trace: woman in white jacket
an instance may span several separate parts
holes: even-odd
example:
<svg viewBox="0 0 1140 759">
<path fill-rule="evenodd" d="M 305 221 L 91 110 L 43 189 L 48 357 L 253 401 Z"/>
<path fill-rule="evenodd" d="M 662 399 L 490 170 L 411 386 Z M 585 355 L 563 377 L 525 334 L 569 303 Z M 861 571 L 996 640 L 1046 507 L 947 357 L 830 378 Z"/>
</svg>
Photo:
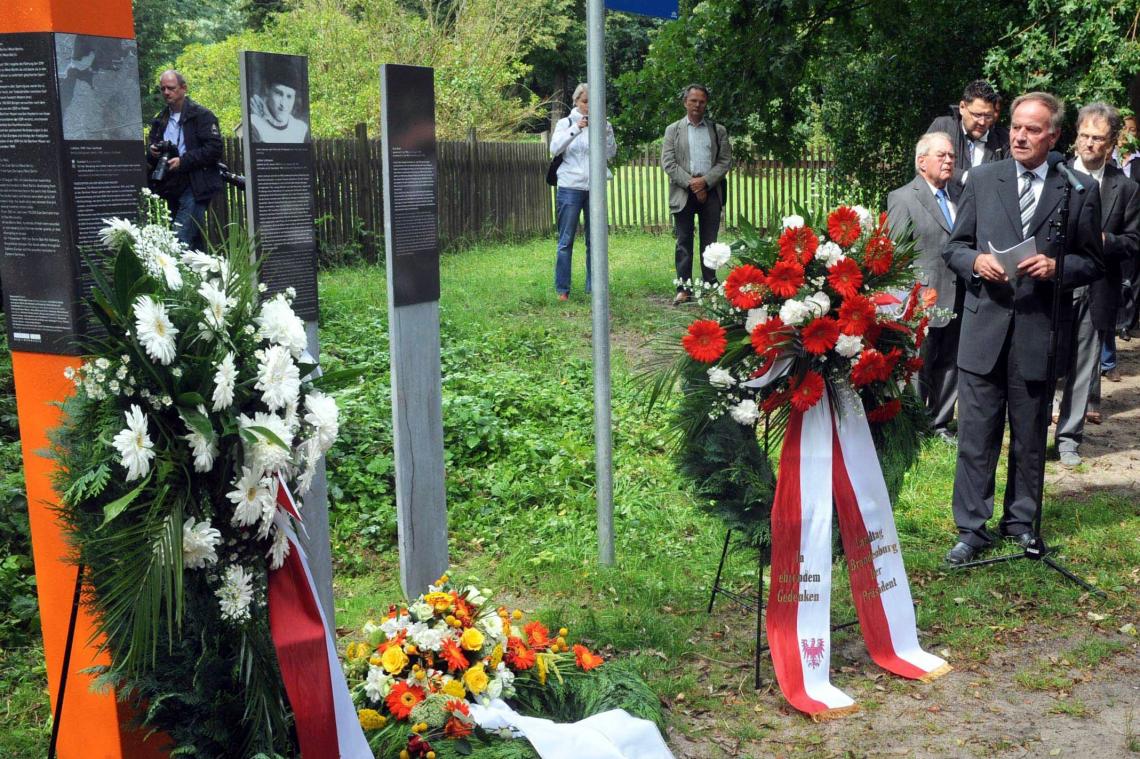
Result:
<svg viewBox="0 0 1140 759">
<path fill-rule="evenodd" d="M 590 293 L 590 234 L 588 204 L 589 198 L 589 184 L 588 87 L 584 82 L 575 87 L 573 95 L 574 106 L 569 115 L 558 122 L 550 144 L 551 156 L 563 155 L 563 161 L 557 172 L 556 211 L 558 242 L 555 270 L 555 288 L 560 300 L 567 300 L 571 286 L 572 250 L 580 215 L 585 209 L 586 263 L 586 292 Z M 616 155 L 616 143 L 611 125 L 606 122 L 606 149 L 607 161 Z"/>
</svg>

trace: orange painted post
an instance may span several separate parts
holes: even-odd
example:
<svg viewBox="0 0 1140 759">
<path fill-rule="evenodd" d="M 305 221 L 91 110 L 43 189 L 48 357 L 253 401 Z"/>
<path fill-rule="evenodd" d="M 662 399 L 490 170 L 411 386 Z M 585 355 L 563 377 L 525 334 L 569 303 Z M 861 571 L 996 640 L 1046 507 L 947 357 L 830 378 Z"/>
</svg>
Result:
<svg viewBox="0 0 1140 759">
<path fill-rule="evenodd" d="M 48 445 L 47 432 L 58 424 L 60 412 L 56 405 L 70 394 L 73 385 L 63 375 L 65 368 L 79 366 L 78 357 L 14 350 L 12 358 L 42 629 L 49 689 L 53 711 L 61 683 L 61 670 L 76 578 L 76 568 L 68 559 L 69 551 L 61 525 L 54 510 L 59 500 L 50 483 L 54 464 L 42 455 Z M 81 671 L 108 661 L 91 642 L 94 626 L 89 612 L 80 608 L 66 685 L 58 745 L 60 759 L 147 759 L 164 755 L 156 749 L 160 737 L 144 742 L 140 734 L 127 729 L 131 716 L 111 691 L 96 693 L 89 688 L 92 678 Z M 0 17 L 0 41 L 8 34 L 67 33 L 134 39 L 130 0 L 8 0 Z"/>
</svg>

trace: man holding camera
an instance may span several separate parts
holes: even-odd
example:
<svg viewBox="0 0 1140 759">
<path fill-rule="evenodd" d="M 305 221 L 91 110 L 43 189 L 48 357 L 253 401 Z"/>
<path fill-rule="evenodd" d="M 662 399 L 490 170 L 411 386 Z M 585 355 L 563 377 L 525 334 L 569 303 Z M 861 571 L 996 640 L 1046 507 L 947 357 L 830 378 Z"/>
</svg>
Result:
<svg viewBox="0 0 1140 759">
<path fill-rule="evenodd" d="M 151 168 L 149 185 L 169 206 L 178 239 L 192 248 L 200 248 L 206 209 L 212 196 L 222 187 L 223 181 L 219 168 L 223 145 L 217 119 L 211 111 L 187 97 L 186 80 L 178 71 L 168 70 L 162 73 L 159 82 L 160 91 L 167 105 L 153 119 L 148 138 L 148 163 Z"/>
</svg>

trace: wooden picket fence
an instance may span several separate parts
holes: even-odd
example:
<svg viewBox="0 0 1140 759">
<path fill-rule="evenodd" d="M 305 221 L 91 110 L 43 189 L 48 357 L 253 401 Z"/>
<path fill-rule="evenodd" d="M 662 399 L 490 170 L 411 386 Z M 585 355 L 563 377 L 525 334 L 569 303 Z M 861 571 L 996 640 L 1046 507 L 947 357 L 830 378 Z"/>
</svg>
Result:
<svg viewBox="0 0 1140 759">
<path fill-rule="evenodd" d="M 477 240 L 528 237 L 550 234 L 554 227 L 554 190 L 544 182 L 550 155 L 542 142 L 480 142 L 471 134 L 467 140 L 437 143 L 440 241 L 446 247 Z M 327 251 L 353 247 L 367 260 L 376 260 L 383 247 L 382 142 L 369 138 L 364 124 L 359 124 L 354 138 L 320 139 L 314 141 L 315 221 L 319 249 Z M 761 228 L 775 228 L 783 217 L 801 206 L 812 211 L 829 207 L 833 200 L 834 161 L 827 152 L 811 149 L 798 161 L 784 162 L 771 159 L 737 161 L 728 176 L 724 226 L 734 228 L 742 218 Z M 668 205 L 668 179 L 660 167 L 660 148 L 652 145 L 639 149 L 633 158 L 613 168 L 613 180 L 606 186 L 610 230 L 668 231 L 672 223 Z M 228 223 L 246 224 L 244 192 L 228 185 L 209 207 L 211 233 L 215 238 Z M 238 174 L 244 169 L 239 140 L 225 140 L 223 161 Z"/>
</svg>

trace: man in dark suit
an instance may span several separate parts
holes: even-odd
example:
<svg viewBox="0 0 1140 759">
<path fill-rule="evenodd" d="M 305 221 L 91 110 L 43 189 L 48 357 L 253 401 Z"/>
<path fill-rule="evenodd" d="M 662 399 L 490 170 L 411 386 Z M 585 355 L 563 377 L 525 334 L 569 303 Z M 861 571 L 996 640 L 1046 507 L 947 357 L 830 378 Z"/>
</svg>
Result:
<svg viewBox="0 0 1140 759">
<path fill-rule="evenodd" d="M 951 105 L 949 114 L 935 118 L 926 132 L 944 132 L 950 135 L 954 141 L 956 156 L 954 180 L 960 186 L 965 183 L 969 170 L 985 163 L 1001 160 L 1009 156 L 1009 130 L 997 123 L 1000 114 L 1001 100 L 999 93 L 985 80 L 975 80 L 966 86 L 961 99 L 957 105 Z"/>
<path fill-rule="evenodd" d="M 1121 296 L 1122 266 L 1133 259 L 1140 244 L 1140 187 L 1107 161 L 1122 127 L 1122 120 L 1115 108 L 1103 103 L 1093 103 L 1082 107 L 1077 119 L 1076 156 L 1068 162 L 1076 170 L 1089 175 L 1098 183 L 1101 199 L 1101 225 L 1105 271 L 1103 278 L 1074 291 L 1074 310 L 1070 350 L 1059 364 L 1059 370 L 1065 374 L 1055 437 L 1061 464 L 1070 467 L 1081 464 L 1079 449 L 1086 420 L 1097 425 L 1101 422 L 1099 407 L 1101 374 L 1111 381 L 1119 381 L 1116 364 L 1115 329 Z"/>
<path fill-rule="evenodd" d="M 1072 194 L 1067 225 L 1068 250 L 1062 251 L 1052 226 L 1064 194 L 1065 178 L 1046 158 L 1060 135 L 1064 106 L 1049 93 L 1032 92 L 1015 99 L 1011 111 L 1011 159 L 973 168 L 959 204 L 957 221 L 942 257 L 966 284 L 959 356 L 959 447 L 952 505 L 959 538 L 945 558 L 950 565 L 965 564 L 994 540 L 985 523 L 992 516 L 996 468 L 1008 409 L 1010 436 L 1007 484 L 1000 533 L 1026 548 L 1035 542 L 1034 519 L 1041 496 L 1040 481 L 1045 449 L 1045 419 L 1049 406 L 1047 369 L 1053 299 L 1060 296 L 1063 326 L 1071 320 L 1071 288 L 1092 282 L 1103 274 L 1099 192 L 1095 181 L 1083 175 L 1088 191 Z M 1007 271 L 993 251 L 1006 251 L 1025 240 L 1033 240 L 1036 251 Z M 1065 252 L 1063 283 L 1056 283 L 1057 257 Z"/>
<path fill-rule="evenodd" d="M 937 306 L 948 314 L 931 320 L 928 334 L 922 346 L 923 365 L 918 375 L 919 392 L 930 413 L 934 432 L 946 440 L 954 440 L 948 426 L 953 419 L 957 393 L 957 354 L 961 320 L 962 288 L 957 274 L 946 265 L 942 253 L 950 234 L 961 188 L 951 180 L 955 165 L 955 153 L 951 136 L 943 132 L 930 132 L 921 137 L 915 148 L 916 176 L 911 182 L 891 192 L 887 204 L 889 225 L 897 241 L 913 234 L 916 248 L 915 268 L 922 284 L 935 293 Z"/>
</svg>

